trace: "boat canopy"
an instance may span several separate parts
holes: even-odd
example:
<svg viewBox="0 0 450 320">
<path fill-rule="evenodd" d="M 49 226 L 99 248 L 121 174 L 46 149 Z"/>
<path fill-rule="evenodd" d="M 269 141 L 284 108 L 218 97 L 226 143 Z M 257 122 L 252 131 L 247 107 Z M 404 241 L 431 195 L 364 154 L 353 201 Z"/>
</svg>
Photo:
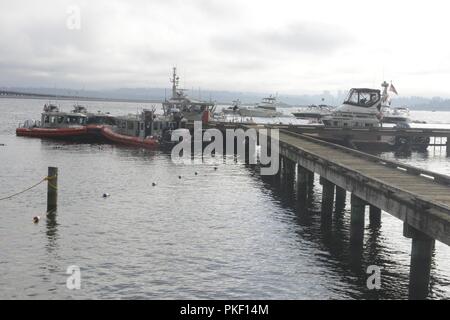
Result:
<svg viewBox="0 0 450 320">
<path fill-rule="evenodd" d="M 353 105 L 355 106 L 368 108 L 373 106 L 380 102 L 381 96 L 380 90 L 373 89 L 359 88 L 354 88 L 350 90 L 347 98 L 344 103 L 345 104 Z"/>
</svg>

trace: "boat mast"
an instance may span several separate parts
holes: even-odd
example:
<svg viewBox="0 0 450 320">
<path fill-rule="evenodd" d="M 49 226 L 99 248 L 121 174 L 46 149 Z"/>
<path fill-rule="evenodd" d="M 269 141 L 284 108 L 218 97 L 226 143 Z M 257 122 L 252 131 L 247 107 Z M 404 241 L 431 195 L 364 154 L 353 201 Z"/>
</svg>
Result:
<svg viewBox="0 0 450 320">
<path fill-rule="evenodd" d="M 173 67 L 173 75 L 170 81 L 172 84 L 172 96 L 174 99 L 177 95 L 177 88 L 179 81 L 179 77 L 177 75 L 176 71 L 176 67 Z"/>
<path fill-rule="evenodd" d="M 389 84 L 385 81 L 380 85 L 383 87 L 382 98 L 382 103 L 385 104 L 387 103 L 389 98 L 388 91 Z"/>
</svg>

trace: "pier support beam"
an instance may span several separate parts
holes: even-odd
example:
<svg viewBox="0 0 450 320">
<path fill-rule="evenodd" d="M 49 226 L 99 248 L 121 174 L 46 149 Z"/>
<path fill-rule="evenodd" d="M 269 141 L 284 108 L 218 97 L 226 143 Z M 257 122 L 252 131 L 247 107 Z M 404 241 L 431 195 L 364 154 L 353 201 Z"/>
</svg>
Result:
<svg viewBox="0 0 450 320">
<path fill-rule="evenodd" d="M 297 165 L 297 200 L 302 203 L 306 203 L 306 201 L 308 197 L 308 170 L 299 165 Z"/>
<path fill-rule="evenodd" d="M 282 171 L 281 182 L 283 187 L 293 188 L 293 184 L 295 179 L 295 170 L 296 162 L 293 161 L 285 157 L 283 157 L 282 162 Z"/>
<path fill-rule="evenodd" d="M 331 222 L 331 220 L 333 209 L 334 199 L 335 185 L 331 182 L 321 177 L 320 182 L 323 187 L 322 196 L 322 209 L 321 207 L 322 220 L 323 222 L 328 221 L 326 222 Z"/>
<path fill-rule="evenodd" d="M 336 209 L 337 211 L 341 211 L 345 208 L 346 202 L 346 190 L 336 185 Z"/>
<path fill-rule="evenodd" d="M 365 211 L 366 202 L 361 199 L 353 194 L 352 193 L 351 200 L 351 211 L 350 234 L 350 244 L 352 248 L 357 250 L 362 251 L 364 236 Z"/>
<path fill-rule="evenodd" d="M 381 209 L 375 206 L 371 205 L 370 206 L 369 217 L 370 221 L 370 225 L 375 226 L 379 226 L 381 223 Z"/>
<path fill-rule="evenodd" d="M 435 240 L 422 232 L 404 223 L 404 236 L 408 238 L 412 238 L 411 260 L 410 265 L 409 290 L 409 299 L 418 300 L 426 299 L 429 293 L 429 287 L 431 267 L 432 255 L 433 249 L 434 251 Z"/>
</svg>

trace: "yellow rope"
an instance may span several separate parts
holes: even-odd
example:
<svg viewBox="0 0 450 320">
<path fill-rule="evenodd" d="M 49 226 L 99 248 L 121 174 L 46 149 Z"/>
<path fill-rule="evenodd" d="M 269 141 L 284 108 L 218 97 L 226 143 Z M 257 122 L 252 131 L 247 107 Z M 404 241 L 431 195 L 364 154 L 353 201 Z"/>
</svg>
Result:
<svg viewBox="0 0 450 320">
<path fill-rule="evenodd" d="M 46 181 L 48 181 L 48 185 L 54 189 L 57 190 L 57 187 L 49 182 L 52 180 L 56 178 L 58 176 L 53 176 L 51 177 L 47 176 L 37 183 L 28 188 L 24 190 L 11 195 L 3 198 L 0 198 L 0 201 L 2 201 L 10 199 L 26 192 L 38 186 L 42 183 Z"/>
</svg>

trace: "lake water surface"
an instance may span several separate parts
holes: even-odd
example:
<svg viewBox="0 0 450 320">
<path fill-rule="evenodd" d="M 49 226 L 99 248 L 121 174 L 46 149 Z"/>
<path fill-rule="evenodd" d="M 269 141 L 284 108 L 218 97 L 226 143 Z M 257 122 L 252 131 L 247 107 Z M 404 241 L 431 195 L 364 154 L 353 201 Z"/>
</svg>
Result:
<svg viewBox="0 0 450 320">
<path fill-rule="evenodd" d="M 342 212 L 334 215 L 331 233 L 323 230 L 320 223 L 321 188 L 316 180 L 313 200 L 307 209 L 298 207 L 291 191 L 282 189 L 269 178 L 261 179 L 257 169 L 241 164 L 221 164 L 216 171 L 213 165 L 175 165 L 166 153 L 102 144 L 76 144 L 16 137 L 15 129 L 20 121 L 39 118 L 44 100 L 0 99 L 0 158 L 0 198 L 30 186 L 44 177 L 49 166 L 57 166 L 59 170 L 59 208 L 55 219 L 44 219 L 38 224 L 32 224 L 32 217 L 46 211 L 46 187 L 42 185 L 16 198 L 0 202 L 0 298 L 51 299 L 360 299 L 407 299 L 411 240 L 402 237 L 402 222 L 383 212 L 381 228 L 373 228 L 366 223 L 364 252 L 360 266 L 354 267 L 349 249 L 349 206 Z M 437 242 L 433 260 L 430 298 L 437 299 L 450 299 L 450 248 Z M 450 158 L 446 157 L 445 149 L 429 149 L 427 153 L 414 153 L 408 156 L 385 152 L 382 156 L 450 175 Z M 108 111 L 116 115 L 136 112 L 143 104 L 103 102 L 86 103 L 90 110 Z M 366 269 L 370 264 L 382 267 L 382 289 L 370 292 L 366 286 Z M 436 123 L 444 127 L 450 122 L 450 112 L 413 112 L 413 117 Z M 67 268 L 72 265 L 81 267 L 82 284 L 80 290 L 66 289 Z M 64 110 L 69 110 L 74 102 L 66 101 L 60 103 Z M 110 193 L 110 197 L 103 200 L 102 193 Z"/>
</svg>

